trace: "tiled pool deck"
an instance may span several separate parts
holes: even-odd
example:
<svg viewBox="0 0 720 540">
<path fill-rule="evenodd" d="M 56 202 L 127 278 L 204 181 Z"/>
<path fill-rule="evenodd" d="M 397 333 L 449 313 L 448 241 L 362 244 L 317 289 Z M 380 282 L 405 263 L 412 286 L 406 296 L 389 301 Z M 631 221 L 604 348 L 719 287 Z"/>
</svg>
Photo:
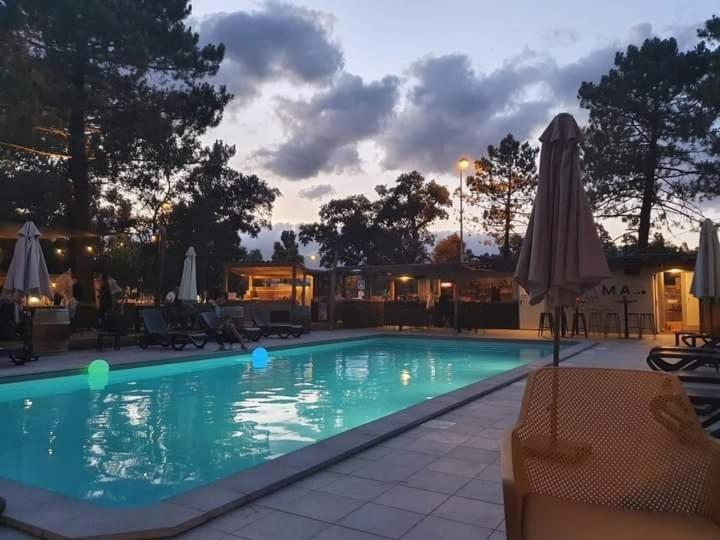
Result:
<svg viewBox="0 0 720 540">
<path fill-rule="evenodd" d="M 497 540 L 504 537 L 497 443 L 502 430 L 513 424 L 518 414 L 524 383 L 520 381 L 462 405 L 402 434 L 397 435 L 248 504 L 209 521 L 177 537 L 190 540 L 243 539 L 250 540 L 273 539 L 356 539 L 401 538 L 405 539 L 464 538 Z M 670 337 L 660 336 L 654 340 L 608 340 L 571 358 L 568 365 L 636 368 L 643 369 L 646 352 L 651 346 L 670 343 Z M 53 370 L 78 369 L 99 355 L 94 350 L 49 358 L 18 368 L 0 369 L 0 377 L 30 375 Z M 111 364 L 144 362 L 148 360 L 202 354 L 192 351 L 175 352 L 127 348 L 102 354 Z M 296 341 L 307 344 L 334 339 L 344 339 L 374 334 L 369 332 L 349 331 L 315 332 Z M 231 495 L 221 488 L 187 504 L 199 514 L 209 507 L 221 505 Z M 30 511 L 35 519 L 57 520 L 60 508 L 39 501 Z M 485 338 L 535 339 L 532 332 L 486 332 L 478 336 Z M 128 510 L 124 519 L 152 527 L 153 517 L 137 510 Z M 0 526 L 0 540 L 32 537 Z M 286 346 L 294 341 L 264 340 L 263 345 Z M 17 512 L 10 498 L 8 514 Z M 479 335 L 469 334 L 471 340 Z"/>
</svg>

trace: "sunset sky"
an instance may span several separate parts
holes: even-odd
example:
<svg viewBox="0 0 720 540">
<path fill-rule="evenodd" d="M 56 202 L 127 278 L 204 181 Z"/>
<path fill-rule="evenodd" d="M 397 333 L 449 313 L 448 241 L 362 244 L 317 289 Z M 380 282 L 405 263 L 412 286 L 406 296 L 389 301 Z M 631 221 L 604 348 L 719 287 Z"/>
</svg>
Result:
<svg viewBox="0 0 720 540">
<path fill-rule="evenodd" d="M 565 109 L 584 121 L 575 96 L 582 80 L 596 80 L 611 67 L 615 52 L 651 36 L 675 36 L 683 48 L 696 42 L 696 29 L 718 9 L 716 1 L 604 0 L 487 2 L 476 0 L 342 0 L 309 0 L 297 3 L 195 0 L 191 24 L 205 42 L 224 42 L 227 56 L 217 77 L 236 97 L 226 111 L 222 124 L 206 136 L 208 142 L 220 137 L 238 148 L 234 164 L 241 171 L 260 175 L 283 192 L 273 212 L 274 231 L 246 244 L 266 250 L 282 228 L 316 219 L 318 206 L 332 197 L 360 193 L 372 196 L 375 184 L 391 182 L 399 173 L 414 169 L 455 189 L 459 181 L 453 165 L 460 154 L 481 157 L 485 148 L 511 131 L 518 139 L 535 139 L 554 114 Z M 458 226 L 453 212 L 451 220 L 437 225 L 440 237 Z M 695 233 L 681 233 L 671 241 L 696 244 Z M 623 229 L 610 224 L 611 232 Z"/>
</svg>

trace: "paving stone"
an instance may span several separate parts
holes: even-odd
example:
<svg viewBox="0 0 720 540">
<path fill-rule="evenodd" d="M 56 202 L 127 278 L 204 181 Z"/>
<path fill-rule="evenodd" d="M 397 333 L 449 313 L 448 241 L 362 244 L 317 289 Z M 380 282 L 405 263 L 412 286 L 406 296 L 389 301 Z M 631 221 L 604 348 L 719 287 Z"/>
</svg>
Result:
<svg viewBox="0 0 720 540">
<path fill-rule="evenodd" d="M 34 540 L 36 537 L 27 534 L 12 528 L 0 526 L 0 539 L 5 540 Z"/>
<path fill-rule="evenodd" d="M 399 509 L 372 503 L 368 503 L 344 518 L 339 524 L 352 528 L 392 538 L 399 538 L 409 530 L 417 523 L 423 519 L 424 515 Z"/>
<path fill-rule="evenodd" d="M 436 456 L 440 456 L 445 454 L 451 450 L 458 447 L 458 445 L 453 443 L 444 442 L 422 439 L 415 439 L 405 448 L 412 451 Z"/>
<path fill-rule="evenodd" d="M 406 467 L 414 467 L 418 470 L 422 469 L 436 460 L 437 456 L 427 454 L 408 450 L 400 450 L 396 449 L 390 454 L 378 460 L 378 463 L 386 464 L 399 465 Z"/>
<path fill-rule="evenodd" d="M 292 485 L 281 489 L 257 500 L 254 504 L 264 507 L 280 510 L 284 510 L 286 505 L 293 501 L 310 493 L 310 490 L 296 485 Z"/>
<path fill-rule="evenodd" d="M 447 499 L 448 495 L 426 490 L 405 486 L 395 486 L 381 495 L 372 502 L 424 514 L 429 514 Z"/>
<path fill-rule="evenodd" d="M 445 454 L 446 457 L 479 463 L 486 464 L 494 463 L 499 460 L 500 455 L 498 450 L 492 450 L 473 448 L 466 446 L 460 446 Z"/>
<path fill-rule="evenodd" d="M 317 491 L 312 491 L 289 503 L 282 510 L 292 513 L 328 522 L 334 522 L 339 520 L 358 508 L 364 504 L 364 501 L 350 498 L 345 496 Z"/>
<path fill-rule="evenodd" d="M 249 540 L 303 540 L 311 538 L 327 527 L 327 523 L 308 518 L 274 510 L 270 510 L 265 516 L 238 530 L 233 534 Z"/>
<path fill-rule="evenodd" d="M 225 532 L 232 533 L 272 512 L 270 509 L 265 508 L 254 505 L 249 505 L 230 512 L 212 520 L 209 524 L 211 528 L 220 530 Z"/>
<path fill-rule="evenodd" d="M 373 462 L 352 472 L 352 475 L 376 480 L 392 482 L 403 481 L 417 472 L 422 468 L 412 465 L 405 465 L 392 462 L 391 463 L 383 462 Z"/>
<path fill-rule="evenodd" d="M 357 457 L 351 457 L 335 464 L 330 466 L 327 470 L 333 472 L 343 474 L 349 474 L 372 461 L 364 459 Z"/>
<path fill-rule="evenodd" d="M 459 490 L 469 481 L 468 477 L 461 476 L 424 469 L 411 476 L 406 480 L 406 484 L 410 486 L 437 492 L 451 495 L 456 493 Z"/>
<path fill-rule="evenodd" d="M 392 453 L 394 450 L 385 446 L 375 446 L 356 455 L 356 457 L 367 460 L 374 461 L 378 460 Z"/>
<path fill-rule="evenodd" d="M 386 491 L 392 488 L 392 484 L 364 478 L 350 476 L 346 476 L 320 489 L 322 491 L 347 497 L 363 501 L 369 501 L 374 499 Z"/>
<path fill-rule="evenodd" d="M 491 537 L 494 530 L 459 522 L 440 518 L 432 516 L 428 516 L 401 538 L 404 540 L 485 540 Z"/>
<path fill-rule="evenodd" d="M 313 538 L 313 540 L 382 540 L 386 537 L 379 536 L 369 533 L 335 525 L 329 527 Z"/>
<path fill-rule="evenodd" d="M 174 538 L 174 540 L 219 540 L 227 537 L 227 533 L 210 527 L 206 525 L 193 529 Z M 0 538 L 6 538 L 1 535 L 0 534 Z"/>
<path fill-rule="evenodd" d="M 459 496 L 479 500 L 496 504 L 503 504 L 502 483 L 478 479 L 473 479 L 460 490 L 457 494 Z"/>
<path fill-rule="evenodd" d="M 496 529 L 504 518 L 504 511 L 502 506 L 482 501 L 475 500 L 457 496 L 451 497 L 437 509 L 433 513 L 434 516 L 492 529 Z"/>
<path fill-rule="evenodd" d="M 489 465 L 478 474 L 477 477 L 479 479 L 491 481 L 496 482 L 502 482 L 500 466 L 498 462 L 493 464 Z"/>
<path fill-rule="evenodd" d="M 490 465 L 483 463 L 478 463 L 444 456 L 439 458 L 428 466 L 427 469 L 429 470 L 473 478 Z"/>
<path fill-rule="evenodd" d="M 462 447 L 470 447 L 474 448 L 491 450 L 495 450 L 499 449 L 500 445 L 498 439 L 485 437 L 481 436 L 476 436 L 463 443 Z"/>
<path fill-rule="evenodd" d="M 471 438 L 470 435 L 455 433 L 439 430 L 432 430 L 429 432 L 422 436 L 421 439 L 460 445 Z"/>
<path fill-rule="evenodd" d="M 487 539 L 490 540 L 506 540 L 506 532 L 501 530 L 497 530 L 492 533 L 492 535 Z"/>
<path fill-rule="evenodd" d="M 321 471 L 299 481 L 294 485 L 309 489 L 319 489 L 343 477 L 343 475 L 329 470 Z"/>
</svg>

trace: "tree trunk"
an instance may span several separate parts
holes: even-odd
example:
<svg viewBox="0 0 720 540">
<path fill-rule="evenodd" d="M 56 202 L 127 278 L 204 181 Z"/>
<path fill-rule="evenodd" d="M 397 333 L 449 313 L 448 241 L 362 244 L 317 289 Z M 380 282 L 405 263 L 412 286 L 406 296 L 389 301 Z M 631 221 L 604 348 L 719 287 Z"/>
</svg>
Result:
<svg viewBox="0 0 720 540">
<path fill-rule="evenodd" d="M 508 188 L 505 209 L 505 215 L 504 238 L 502 250 L 503 259 L 508 260 L 510 256 L 510 237 L 511 221 L 512 189 L 512 174 L 508 178 Z"/>
<path fill-rule="evenodd" d="M 68 167 L 67 176 L 72 185 L 71 201 L 68 214 L 70 228 L 89 232 L 91 219 L 90 214 L 90 188 L 86 147 L 85 110 L 86 103 L 85 56 L 79 51 L 73 67 L 72 80 L 73 97 L 70 101 L 69 139 L 68 148 L 70 157 Z M 92 256 L 87 250 L 87 239 L 71 239 L 69 243 L 71 264 L 72 270 L 82 287 L 84 297 L 78 300 L 87 302 L 94 301 L 94 290 L 92 281 L 93 263 Z"/>
<path fill-rule="evenodd" d="M 657 136 L 653 133 L 651 136 L 650 146 L 645 166 L 645 172 L 643 180 L 643 191 L 638 232 L 638 249 L 645 249 L 649 244 L 649 238 L 651 223 L 651 216 L 656 194 L 655 177 L 657 154 Z"/>
</svg>

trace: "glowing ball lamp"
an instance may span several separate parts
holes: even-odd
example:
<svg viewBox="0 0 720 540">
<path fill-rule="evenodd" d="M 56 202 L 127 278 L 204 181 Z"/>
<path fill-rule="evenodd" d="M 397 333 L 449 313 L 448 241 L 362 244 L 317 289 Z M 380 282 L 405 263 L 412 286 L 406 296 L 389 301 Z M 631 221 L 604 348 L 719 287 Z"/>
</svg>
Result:
<svg viewBox="0 0 720 540">
<path fill-rule="evenodd" d="M 96 359 L 89 364 L 87 369 L 88 375 L 88 385 L 91 390 L 101 390 L 105 388 L 109 381 L 109 374 L 110 368 L 108 362 L 102 359 Z"/>
<path fill-rule="evenodd" d="M 251 360 L 251 364 L 253 368 L 266 368 L 268 363 L 269 356 L 266 349 L 262 347 L 258 347 L 252 351 Z"/>
</svg>

